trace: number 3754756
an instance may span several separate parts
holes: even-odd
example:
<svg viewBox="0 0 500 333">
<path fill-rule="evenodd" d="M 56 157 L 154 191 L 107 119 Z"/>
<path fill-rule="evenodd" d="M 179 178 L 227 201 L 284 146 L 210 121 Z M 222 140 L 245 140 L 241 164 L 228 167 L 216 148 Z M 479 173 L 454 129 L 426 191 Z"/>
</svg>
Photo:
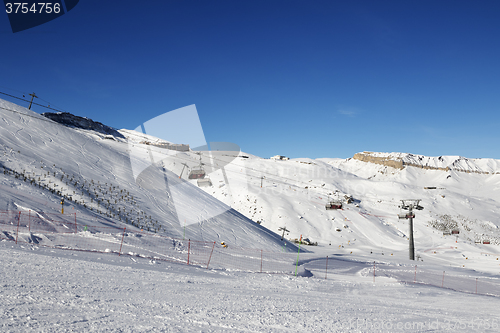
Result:
<svg viewBox="0 0 500 333">
<path fill-rule="evenodd" d="M 37 14 L 43 14 L 41 13 L 49 14 L 53 13 L 57 14 L 61 12 L 61 7 L 60 3 L 44 3 L 39 3 L 6 3 L 6 10 L 7 14 L 15 13 L 16 14 L 20 13 L 21 14 L 26 14 L 30 13 Z"/>
</svg>

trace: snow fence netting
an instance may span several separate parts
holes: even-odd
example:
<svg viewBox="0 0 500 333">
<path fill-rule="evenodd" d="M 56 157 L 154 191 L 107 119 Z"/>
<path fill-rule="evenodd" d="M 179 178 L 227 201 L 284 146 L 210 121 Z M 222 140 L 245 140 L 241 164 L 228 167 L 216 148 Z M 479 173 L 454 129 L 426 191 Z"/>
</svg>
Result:
<svg viewBox="0 0 500 333">
<path fill-rule="evenodd" d="M 376 277 L 388 277 L 407 284 L 428 285 L 463 292 L 495 296 L 500 296 L 500 279 L 493 277 L 468 275 L 415 266 L 397 266 L 379 263 L 359 262 L 332 257 L 320 257 L 313 253 L 274 252 L 261 249 L 226 246 L 212 242 L 173 238 L 147 232 L 129 230 L 125 227 L 115 226 L 95 226 L 79 225 L 76 214 L 51 214 L 29 211 L 0 211 L 0 241 L 9 241 L 43 247 L 55 248 L 67 250 L 114 254 L 121 256 L 131 256 L 214 269 L 275 274 L 288 274 L 308 277 L 333 278 L 337 275 L 352 274 L 359 272 Z"/>
</svg>

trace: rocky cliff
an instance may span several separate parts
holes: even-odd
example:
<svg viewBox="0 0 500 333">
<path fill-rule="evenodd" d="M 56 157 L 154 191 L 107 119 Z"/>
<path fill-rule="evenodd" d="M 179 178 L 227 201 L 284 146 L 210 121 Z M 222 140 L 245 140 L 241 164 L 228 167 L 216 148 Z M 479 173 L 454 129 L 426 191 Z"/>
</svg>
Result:
<svg viewBox="0 0 500 333">
<path fill-rule="evenodd" d="M 500 161 L 492 159 L 470 159 L 459 156 L 447 156 L 431 157 L 420 155 L 400 153 L 376 153 L 367 151 L 355 154 L 352 158 L 360 161 L 382 165 L 402 170 L 406 167 L 415 167 L 430 170 L 435 170 L 448 171 L 452 170 L 460 172 L 486 174 L 500 174 Z"/>
<path fill-rule="evenodd" d="M 116 130 L 99 122 L 94 121 L 90 119 L 83 117 L 76 116 L 68 112 L 64 112 L 54 113 L 47 112 L 42 114 L 43 116 L 61 124 L 70 127 L 74 127 L 88 130 L 92 130 L 99 133 L 107 135 L 111 135 L 118 138 L 126 138 Z"/>
</svg>

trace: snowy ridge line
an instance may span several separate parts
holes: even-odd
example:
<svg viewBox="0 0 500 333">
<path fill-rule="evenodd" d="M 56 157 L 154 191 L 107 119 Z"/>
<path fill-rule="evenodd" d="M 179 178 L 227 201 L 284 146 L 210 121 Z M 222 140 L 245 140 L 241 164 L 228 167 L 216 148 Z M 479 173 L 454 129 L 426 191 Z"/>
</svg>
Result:
<svg viewBox="0 0 500 333">
<path fill-rule="evenodd" d="M 237 169 L 246 171 L 249 177 L 256 185 L 260 184 L 260 177 L 265 174 L 266 178 L 266 183 L 273 182 L 272 186 L 263 186 L 266 187 L 277 187 L 274 183 L 278 183 L 289 187 L 293 187 L 294 191 L 298 189 L 302 190 L 306 186 L 312 190 L 314 190 L 324 196 L 332 195 L 335 191 L 339 192 L 339 189 L 320 188 L 308 182 L 300 180 L 295 177 L 285 176 L 278 173 L 273 173 L 266 170 L 253 168 L 245 165 L 239 165 Z M 177 160 L 181 162 L 194 162 L 192 161 L 198 162 L 198 154 L 208 159 L 210 161 L 204 163 L 205 166 L 209 168 L 218 169 L 218 162 L 223 165 L 227 163 L 225 159 L 218 158 L 209 151 L 207 155 L 200 152 L 195 153 L 192 151 L 181 152 L 173 156 L 161 149 L 157 149 L 154 153 L 160 156 L 163 155 L 173 160 Z M 149 152 L 151 145 L 134 142 L 133 145 L 134 149 Z M 223 169 L 227 173 L 235 175 L 240 175 L 242 171 L 233 170 L 227 167 Z M 125 133 L 133 131 L 127 130 L 118 130 Z M 224 156 L 232 156 L 230 155 L 221 155 Z M 242 156 L 234 156 L 238 158 Z M 157 138 L 156 138 L 156 140 L 162 140 Z M 173 172 L 178 175 L 180 174 Z"/>
<path fill-rule="evenodd" d="M 353 157 L 353 159 L 361 161 L 392 167 L 400 170 L 408 166 L 429 170 L 439 170 L 448 172 L 452 170 L 459 172 L 483 174 L 500 174 L 498 170 L 500 166 L 499 160 L 489 159 L 470 159 L 459 156 L 448 156 L 430 157 L 422 155 L 418 155 L 405 153 L 378 153 L 366 152 L 356 153 Z"/>
</svg>

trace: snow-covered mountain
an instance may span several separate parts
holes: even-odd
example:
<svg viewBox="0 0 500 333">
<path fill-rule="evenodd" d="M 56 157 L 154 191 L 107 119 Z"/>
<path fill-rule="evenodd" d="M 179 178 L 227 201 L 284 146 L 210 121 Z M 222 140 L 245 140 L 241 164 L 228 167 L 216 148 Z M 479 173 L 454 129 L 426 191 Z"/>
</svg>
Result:
<svg viewBox="0 0 500 333">
<path fill-rule="evenodd" d="M 451 170 L 469 173 L 493 174 L 500 173 L 500 161 L 486 158 L 482 159 L 470 159 L 459 156 L 447 156 L 431 157 L 406 153 L 385 153 L 364 152 L 355 154 L 353 158 L 362 161 L 393 167 L 393 168 L 402 169 L 408 166 L 421 168 L 429 170 L 438 170 L 447 171 Z"/>
<path fill-rule="evenodd" d="M 130 130 L 119 130 L 119 136 L 70 123 L 65 126 L 12 103 L 0 100 L 0 210 L 30 212 L 41 217 L 60 212 L 60 198 L 65 197 L 65 215 L 57 214 L 62 220 L 76 211 L 80 228 L 69 236 L 113 242 L 113 230 L 131 230 L 143 229 L 165 236 L 229 243 L 229 249 L 216 250 L 219 264 L 204 267 L 174 263 L 149 257 L 104 255 L 105 249 L 94 253 L 63 250 L 56 235 L 13 232 L 11 226 L 4 224 L 0 241 L 3 301 L 0 305 L 0 327 L 8 331 L 40 330 L 221 331 L 287 331 L 305 330 L 322 332 L 381 331 L 401 331 L 400 327 L 421 331 L 449 330 L 454 325 L 480 331 L 498 331 L 496 309 L 500 298 L 483 295 L 500 295 L 500 283 L 498 278 L 500 190 L 500 161 L 447 156 L 433 157 L 399 153 L 360 153 L 349 159 L 337 158 L 273 160 L 233 151 L 201 152 L 168 150 L 163 140 Z M 417 210 L 414 225 L 417 261 L 408 260 L 408 220 L 399 218 L 401 199 L 420 199 L 424 210 Z M 273 274 L 250 274 L 238 270 L 254 272 L 262 271 L 262 252 L 286 265 L 299 267 L 305 278 Z M 307 238 L 318 246 L 307 246 L 307 257 L 292 244 L 280 241 L 282 228 L 287 228 L 286 238 Z M 212 186 L 198 187 L 198 180 L 186 178 L 190 171 L 204 167 Z M 141 251 L 155 252 L 158 243 L 148 243 L 143 233 L 130 233 Z M 100 226 L 112 232 L 95 235 L 85 232 L 84 225 Z M 325 205 L 332 200 L 341 201 L 342 209 L 326 210 Z M 240 261 L 244 266 L 236 269 L 220 260 Z M 22 242 L 15 245 L 12 234 L 20 235 Z M 134 155 L 140 171 L 134 175 Z"/>
<path fill-rule="evenodd" d="M 5 171 L 0 174 L 0 185 L 3 190 L 0 195 L 0 210 L 30 210 L 36 212 L 56 213 L 61 210 L 60 201 L 62 196 L 66 198 L 66 212 L 78 212 L 78 223 L 93 225 L 99 223 L 146 230 L 168 236 L 210 241 L 224 241 L 236 246 L 277 249 L 283 245 L 278 236 L 193 186 L 165 170 L 158 164 L 151 165 L 136 180 L 131 169 L 130 148 L 144 149 L 149 146 L 133 141 L 132 146 L 120 135 L 110 139 L 111 132 L 103 133 L 71 126 L 65 126 L 10 102 L 0 100 L 0 113 L 2 124 L 0 128 L 0 163 Z M 199 222 L 185 227 L 179 220 L 181 209 L 183 216 Z M 183 205 L 175 204 L 172 195 L 173 190 L 177 191 L 177 197 Z M 209 215 L 210 210 L 220 212 L 217 216 Z"/>
<path fill-rule="evenodd" d="M 378 158 L 371 160 L 360 158 L 338 159 L 333 158 L 277 160 L 265 159 L 250 155 L 246 160 L 247 180 L 246 184 L 234 185 L 230 188 L 237 196 L 229 196 L 225 187 L 213 186 L 204 190 L 254 220 L 262 221 L 262 225 L 278 233 L 283 226 L 290 231 L 288 238 L 297 238 L 301 236 L 326 247 L 347 248 L 364 253 L 381 252 L 408 253 L 408 223 L 406 219 L 398 219 L 402 199 L 420 199 L 424 210 L 417 211 L 414 223 L 416 254 L 429 259 L 436 248 L 455 248 L 458 240 L 462 242 L 461 248 L 449 255 L 458 259 L 476 253 L 496 251 L 492 244 L 500 245 L 500 236 L 498 215 L 500 211 L 500 161 L 491 159 L 469 159 L 449 156 L 431 157 L 398 153 L 361 153 L 366 156 Z M 330 200 L 341 200 L 344 207 L 340 210 L 326 210 L 325 205 Z M 222 183 L 222 174 L 212 173 L 211 177 L 214 184 Z M 459 237 L 448 235 L 453 229 L 459 230 Z M 483 241 L 490 241 L 490 245 L 482 245 Z"/>
<path fill-rule="evenodd" d="M 3 126 L 0 133 L 3 167 L 8 171 L 2 177 L 1 209 L 59 210 L 60 196 L 71 198 L 71 211 L 77 211 L 83 221 L 101 218 L 174 237 L 185 236 L 192 239 L 225 241 L 240 246 L 273 249 L 280 249 L 282 228 L 286 228 L 285 237 L 291 239 L 302 237 L 329 249 L 352 250 L 362 253 L 385 252 L 406 254 L 408 245 L 408 221 L 399 219 L 401 199 L 420 199 L 424 210 L 417 212 L 415 222 L 415 241 L 417 254 L 426 257 L 436 248 L 451 246 L 457 241 L 456 237 L 446 235 L 453 228 L 459 230 L 464 247 L 452 256 L 490 251 L 493 244 L 500 244 L 497 216 L 500 209 L 500 161 L 491 159 L 470 159 L 452 156 L 429 157 L 402 153 L 360 153 L 349 159 L 313 159 L 271 160 L 247 154 L 202 153 L 203 163 L 212 186 L 198 188 L 196 179 L 187 179 L 188 170 L 195 169 L 201 156 L 191 151 L 173 152 L 144 142 L 162 142 L 155 138 L 129 130 L 119 131 L 124 138 L 109 141 L 109 136 L 95 131 L 63 126 L 16 105 L 1 100 Z M 140 176 L 135 178 L 131 169 L 131 153 L 136 150 L 161 162 L 144 168 Z M 341 210 L 326 210 L 325 206 L 331 199 L 344 202 Z M 479 243 L 490 241 L 489 247 Z"/>
</svg>

